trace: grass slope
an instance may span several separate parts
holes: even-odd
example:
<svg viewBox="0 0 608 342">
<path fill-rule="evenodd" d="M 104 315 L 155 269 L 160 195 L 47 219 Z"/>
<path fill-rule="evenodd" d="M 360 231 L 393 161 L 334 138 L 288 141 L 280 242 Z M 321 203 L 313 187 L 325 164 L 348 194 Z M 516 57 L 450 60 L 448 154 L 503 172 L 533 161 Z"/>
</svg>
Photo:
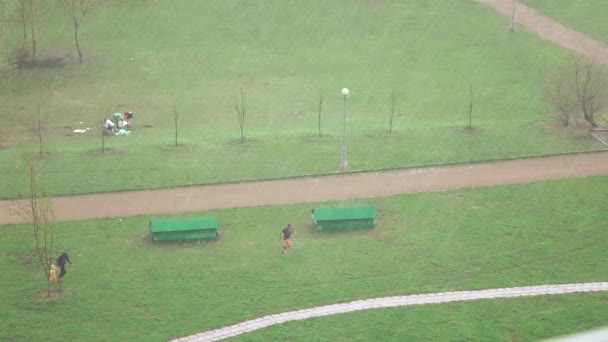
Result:
<svg viewBox="0 0 608 342">
<path fill-rule="evenodd" d="M 608 10 L 608 2 L 600 0 L 526 0 L 525 4 L 532 7 L 566 25 L 585 33 L 598 40 L 608 42 L 608 28 L 604 25 L 605 19 L 605 14 Z"/>
<path fill-rule="evenodd" d="M 604 326 L 608 323 L 608 293 L 587 293 L 583 294 L 545 296 L 530 298 L 484 300 L 462 303 L 454 303 L 363 311 L 295 322 L 291 322 L 250 333 L 229 340 L 232 341 L 407 341 L 532 341 L 566 335 Z"/>
<path fill-rule="evenodd" d="M 102 11 L 93 12 L 82 25 L 80 36 L 87 63 L 59 68 L 24 69 L 16 78 L 0 83 L 0 178 L 0 198 L 23 196 L 26 186 L 20 154 L 37 149 L 35 110 L 41 104 L 45 155 L 41 165 L 42 181 L 52 195 L 182 185 L 332 172 L 337 170 L 342 139 L 343 99 L 338 90 L 349 86 L 347 137 L 350 169 L 359 170 L 495 158 L 600 148 L 600 144 L 581 131 L 557 131 L 541 119 L 546 107 L 538 101 L 540 74 L 565 60 L 565 52 L 525 32 L 513 36 L 505 28 L 504 18 L 472 1 L 458 0 L 425 1 L 279 0 L 259 1 L 229 0 L 199 1 L 176 0 L 112 2 Z M 73 51 L 70 21 L 57 9 L 42 17 L 39 47 L 42 58 Z M 101 138 L 97 135 L 69 135 L 74 127 L 96 127 L 104 115 L 129 109 L 136 111 L 132 136 L 106 138 L 109 153 L 100 157 Z M 240 89 L 244 89 L 246 112 L 246 144 L 240 144 L 234 100 Z M 388 96 L 394 88 L 400 96 L 394 134 L 388 137 Z M 473 133 L 463 133 L 468 117 L 469 85 L 474 87 Z M 317 137 L 318 93 L 324 93 L 323 137 Z M 170 147 L 174 142 L 172 107 L 176 102 L 179 114 L 179 148 Z M 10 37 L 19 38 L 16 26 Z"/>
<path fill-rule="evenodd" d="M 58 329 L 59 338 L 66 340 L 131 340 L 160 341 L 253 318 L 262 315 L 318 305 L 370 297 L 466 289 L 606 280 L 605 216 L 608 177 L 560 181 L 327 203 L 318 205 L 344 205 L 360 203 L 376 205 L 380 211 L 376 230 L 336 234 L 319 234 L 310 227 L 310 205 L 219 210 L 203 214 L 218 217 L 222 231 L 221 241 L 199 245 L 153 245 L 143 239 L 150 216 L 60 223 L 57 235 L 58 249 L 65 249 L 71 254 L 73 263 L 62 286 L 64 295 L 48 302 L 36 299 L 45 282 L 32 256 L 32 239 L 27 226 L 13 225 L 1 227 L 0 254 L 5 266 L 0 274 L 0 304 L 0 339 L 15 341 L 44 340 L 49 328 Z M 279 253 L 279 229 L 287 222 L 293 223 L 297 230 L 293 247 L 285 257 Z M 585 328 L 589 325 L 571 323 L 572 330 Z"/>
</svg>

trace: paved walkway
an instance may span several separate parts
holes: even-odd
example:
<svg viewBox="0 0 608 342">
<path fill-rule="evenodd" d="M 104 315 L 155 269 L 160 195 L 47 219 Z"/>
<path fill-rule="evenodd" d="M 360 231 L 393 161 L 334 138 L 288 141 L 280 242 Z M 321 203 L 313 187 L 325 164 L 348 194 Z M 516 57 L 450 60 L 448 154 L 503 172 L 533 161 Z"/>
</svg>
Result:
<svg viewBox="0 0 608 342">
<path fill-rule="evenodd" d="M 148 215 L 200 211 L 215 209 L 318 202 L 322 201 L 372 197 L 463 188 L 522 183 L 578 177 L 586 177 L 598 175 L 608 175 L 608 151 L 509 160 L 501 161 L 422 168 L 404 169 L 376 172 L 369 172 L 242 183 L 187 187 L 156 190 L 57 197 L 53 199 L 57 220 L 73 220 L 103 217 L 124 217 L 144 214 Z M 19 218 L 9 215 L 10 201 L 0 201 L 0 224 L 21 222 Z"/>
<path fill-rule="evenodd" d="M 608 45 L 602 42 L 595 40 L 589 36 L 565 26 L 554 20 L 539 13 L 538 11 L 519 2 L 516 2 L 515 16 L 516 24 L 524 26 L 529 30 L 542 38 L 557 44 L 563 47 L 593 60 L 598 63 L 608 64 Z M 476 0 L 481 4 L 485 5 L 510 18 L 512 14 L 512 0 Z M 505 23 L 505 30 L 509 27 Z"/>
<path fill-rule="evenodd" d="M 510 298 L 518 297 L 603 291 L 608 291 L 608 282 L 587 283 L 531 286 L 520 287 L 491 289 L 472 291 L 462 291 L 433 293 L 377 298 L 323 306 L 266 316 L 218 329 L 208 331 L 172 340 L 174 342 L 199 342 L 216 341 L 286 322 L 363 310 L 393 307 L 465 301 L 484 299 Z"/>
</svg>

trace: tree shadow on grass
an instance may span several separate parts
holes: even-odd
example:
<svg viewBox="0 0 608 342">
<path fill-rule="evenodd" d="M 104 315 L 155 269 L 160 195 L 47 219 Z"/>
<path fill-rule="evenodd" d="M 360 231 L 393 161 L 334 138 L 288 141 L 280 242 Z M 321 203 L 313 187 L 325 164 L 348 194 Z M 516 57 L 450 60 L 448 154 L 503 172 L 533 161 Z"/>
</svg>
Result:
<svg viewBox="0 0 608 342">
<path fill-rule="evenodd" d="M 40 68 L 55 69 L 62 68 L 68 65 L 73 64 L 77 64 L 78 62 L 76 58 L 69 56 L 48 56 L 41 59 L 35 59 L 33 60 L 29 59 L 16 61 L 18 62 L 16 64 L 19 69 L 31 69 Z"/>
<path fill-rule="evenodd" d="M 468 127 L 470 126 L 466 126 L 459 128 L 460 132 L 467 134 L 482 134 L 484 130 L 478 127 L 474 126 Z"/>
<path fill-rule="evenodd" d="M 105 150 L 100 149 L 90 150 L 85 153 L 89 156 L 98 157 L 102 157 L 106 155 L 109 156 L 126 154 L 126 150 L 123 149 L 105 148 Z"/>
<path fill-rule="evenodd" d="M 328 134 L 323 134 L 320 136 L 317 134 L 311 134 L 309 135 L 305 135 L 303 136 L 303 140 L 310 142 L 324 142 L 331 141 L 333 140 L 333 136 Z"/>
<path fill-rule="evenodd" d="M 232 139 L 227 142 L 231 145 L 242 146 L 248 146 L 255 145 L 258 141 L 258 140 L 250 138 L 248 138 L 244 139 L 244 143 L 240 138 L 236 139 Z"/>
<path fill-rule="evenodd" d="M 200 146 L 196 144 L 186 143 L 178 143 L 177 146 L 175 144 L 167 145 L 163 145 L 159 146 L 160 150 L 163 152 L 171 153 L 172 152 L 188 152 L 198 150 L 200 149 Z"/>
</svg>

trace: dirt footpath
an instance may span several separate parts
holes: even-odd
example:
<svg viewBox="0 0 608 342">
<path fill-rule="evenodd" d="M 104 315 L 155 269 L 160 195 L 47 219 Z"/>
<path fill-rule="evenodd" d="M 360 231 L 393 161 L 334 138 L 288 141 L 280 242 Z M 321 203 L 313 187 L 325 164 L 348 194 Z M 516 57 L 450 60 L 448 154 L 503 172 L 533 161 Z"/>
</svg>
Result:
<svg viewBox="0 0 608 342">
<path fill-rule="evenodd" d="M 515 12 L 516 26 L 522 25 L 532 32 L 537 34 L 542 38 L 555 43 L 563 47 L 600 63 L 608 64 L 608 45 L 602 42 L 595 40 L 591 37 L 567 27 L 543 15 L 534 9 L 517 2 Z M 480 3 L 495 10 L 500 13 L 510 18 L 512 14 L 512 0 L 476 0 Z M 508 23 L 505 21 L 505 30 L 508 30 Z"/>
<path fill-rule="evenodd" d="M 536 181 L 608 174 L 608 152 L 599 152 L 542 157 L 470 164 L 460 164 L 440 167 L 420 168 L 336 175 L 218 185 L 186 187 L 160 190 L 138 191 L 58 197 L 54 199 L 54 203 L 58 220 L 71 220 L 106 217 L 123 217 L 136 215 L 187 212 L 213 209 L 315 202 L 321 201 L 371 197 L 472 187 L 532 182 Z M 9 201 L 0 201 L 0 224 L 17 223 L 19 219 L 8 214 Z"/>
</svg>

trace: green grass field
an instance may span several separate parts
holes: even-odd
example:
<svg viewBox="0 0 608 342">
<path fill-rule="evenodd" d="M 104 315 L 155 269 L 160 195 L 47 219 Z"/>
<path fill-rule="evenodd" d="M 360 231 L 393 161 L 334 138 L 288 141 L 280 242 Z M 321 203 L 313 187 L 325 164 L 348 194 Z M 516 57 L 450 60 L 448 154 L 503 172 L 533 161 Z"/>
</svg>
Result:
<svg viewBox="0 0 608 342">
<path fill-rule="evenodd" d="M 528 298 L 485 300 L 471 302 L 371 310 L 286 323 L 239 336 L 229 341 L 407 341 L 533 341 L 575 333 L 603 326 L 608 323 L 608 316 L 606 308 L 608 304 L 608 293 L 587 293 L 583 294 L 548 296 Z"/>
<path fill-rule="evenodd" d="M 535 8 L 563 24 L 585 33 L 598 40 L 608 42 L 608 28 L 604 24 L 605 18 L 605 14 L 608 10 L 608 2 L 601 0 L 525 0 L 525 4 Z"/>
<path fill-rule="evenodd" d="M 82 25 L 80 34 L 85 64 L 22 70 L 14 79 L 0 83 L 0 154 L 1 198 L 20 197 L 27 190 L 21 153 L 37 150 L 35 114 L 38 105 L 42 106 L 44 157 L 41 164 L 41 181 L 52 195 L 196 184 L 333 172 L 338 170 L 342 133 L 343 100 L 339 89 L 349 86 L 347 137 L 351 170 L 359 170 L 488 159 L 601 148 L 584 130 L 559 130 L 545 114 L 548 108 L 539 101 L 539 79 L 546 70 L 565 61 L 566 52 L 522 30 L 515 36 L 506 31 L 504 18 L 470 0 L 423 1 L 277 0 L 260 1 L 220 0 L 199 2 L 181 1 L 138 1 L 112 2 L 103 10 L 93 11 Z M 41 59 L 74 54 L 70 21 L 56 9 L 40 19 L 39 46 Z M 71 135 L 72 130 L 81 126 L 95 128 L 104 115 L 129 109 L 135 111 L 133 135 L 106 139 L 107 154 L 99 156 L 100 135 Z M 234 101 L 240 89 L 244 89 L 246 112 L 246 144 L 240 144 Z M 400 95 L 393 136 L 387 136 L 389 95 L 394 88 Z M 469 86 L 474 88 L 473 134 L 462 131 L 468 120 Z M 323 137 L 317 137 L 318 98 L 321 91 L 324 97 Z M 180 117 L 179 147 L 175 149 L 172 108 L 176 102 Z M 10 36 L 17 45 L 19 33 L 16 25 Z"/>
<path fill-rule="evenodd" d="M 0 253 L 5 265 L 0 276 L 0 304 L 0 339 L 12 341 L 45 340 L 50 328 L 63 340 L 130 340 L 160 341 L 273 313 L 331 303 L 380 296 L 443 291 L 606 280 L 606 233 L 605 225 L 607 176 L 582 179 L 399 196 L 318 204 L 219 210 L 202 214 L 219 217 L 222 240 L 200 245 L 153 245 L 141 238 L 147 229 L 148 216 L 59 223 L 57 233 L 57 247 L 69 251 L 73 262 L 62 286 L 63 295 L 48 302 L 36 298 L 46 283 L 33 258 L 33 242 L 27 226 L 9 225 L 1 228 Z M 478 319 L 501 304 L 489 303 L 460 304 L 398 310 L 392 323 L 399 326 L 400 319 L 422 311 L 419 324 L 431 324 L 439 315 L 437 339 L 445 339 L 458 326 L 458 336 L 496 336 L 503 339 L 511 328 L 520 337 L 572 332 L 607 323 L 605 294 L 575 297 L 508 302 L 507 306 L 520 313 L 528 304 L 543 313 L 552 312 L 546 322 L 542 317 L 523 325 L 513 312 L 492 316 L 501 322 L 492 330 L 477 332 L 482 326 Z M 376 205 L 380 211 L 376 230 L 336 234 L 323 234 L 312 231 L 309 208 L 319 205 L 347 205 L 356 203 Z M 312 332 L 315 336 L 336 335 L 339 340 L 360 320 L 380 319 L 391 312 L 331 318 L 329 322 L 344 320 L 345 329 Z M 293 248 L 283 257 L 279 251 L 279 229 L 289 221 L 298 229 Z M 588 310 L 594 318 L 571 320 L 572 315 Z M 263 332 L 275 340 L 280 340 L 284 330 Z M 389 337 L 399 336 L 405 328 L 396 328 Z M 453 311 L 460 311 L 453 320 L 444 321 Z M 565 310 L 574 302 L 578 303 L 574 313 Z M 410 334 L 422 333 L 419 327 Z"/>
</svg>

